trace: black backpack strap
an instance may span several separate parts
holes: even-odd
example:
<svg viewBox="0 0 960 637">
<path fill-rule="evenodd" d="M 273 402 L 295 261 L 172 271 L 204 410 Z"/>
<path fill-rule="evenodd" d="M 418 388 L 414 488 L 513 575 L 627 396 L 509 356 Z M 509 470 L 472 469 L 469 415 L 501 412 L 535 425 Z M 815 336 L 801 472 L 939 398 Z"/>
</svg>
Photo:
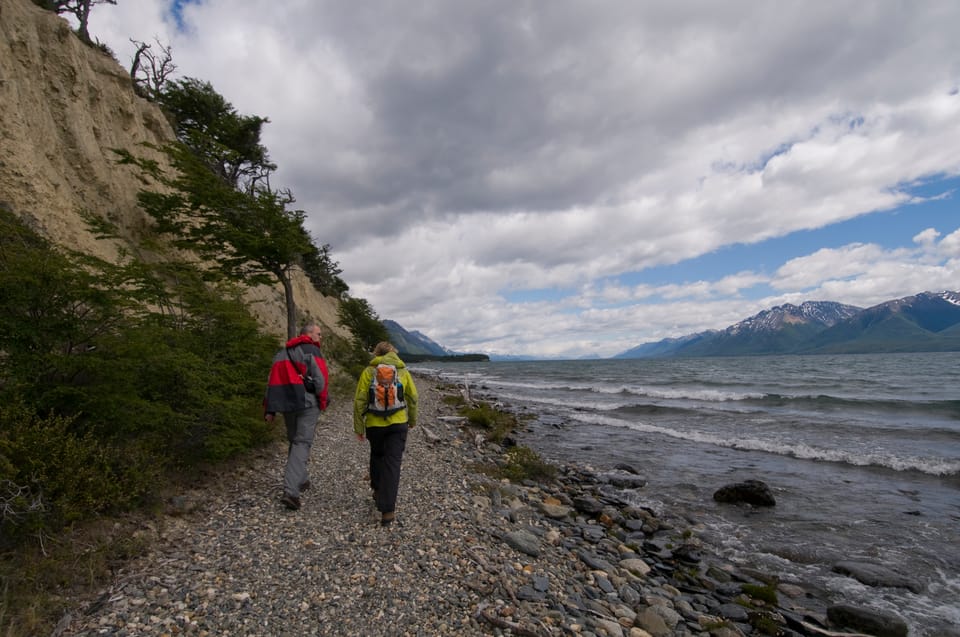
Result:
<svg viewBox="0 0 960 637">
<path fill-rule="evenodd" d="M 290 355 L 290 347 L 285 347 L 286 356 L 293 366 L 294 369 L 297 373 L 301 380 L 305 380 L 306 372 L 309 366 L 304 361 L 305 368 L 303 373 L 300 372 L 295 362 Z"/>
</svg>

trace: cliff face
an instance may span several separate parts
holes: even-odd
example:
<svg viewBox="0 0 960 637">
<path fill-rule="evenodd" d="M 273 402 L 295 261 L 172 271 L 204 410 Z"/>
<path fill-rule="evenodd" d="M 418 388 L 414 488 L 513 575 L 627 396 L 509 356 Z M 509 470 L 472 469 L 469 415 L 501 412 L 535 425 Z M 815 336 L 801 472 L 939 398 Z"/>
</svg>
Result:
<svg viewBox="0 0 960 637">
<path fill-rule="evenodd" d="M 81 44 L 65 20 L 32 4 L 29 0 L 0 0 L 0 205 L 4 205 L 53 242 L 112 261 L 117 258 L 119 247 L 127 246 L 134 254 L 137 240 L 151 221 L 137 206 L 136 195 L 142 185 L 129 168 L 116 166 L 111 148 L 121 148 L 149 158 L 151 154 L 141 143 L 161 144 L 174 139 L 174 133 L 158 107 L 134 94 L 128 72 L 104 53 Z M 252 310 L 266 330 L 281 337 L 286 333 L 282 289 L 275 287 L 253 289 L 248 296 Z M 338 302 L 317 293 L 303 276 L 294 281 L 298 308 L 323 322 L 333 332 L 345 336 L 345 330 L 336 325 Z M 87 229 L 80 215 L 86 210 L 100 214 L 118 227 L 121 240 L 97 240 Z"/>
</svg>

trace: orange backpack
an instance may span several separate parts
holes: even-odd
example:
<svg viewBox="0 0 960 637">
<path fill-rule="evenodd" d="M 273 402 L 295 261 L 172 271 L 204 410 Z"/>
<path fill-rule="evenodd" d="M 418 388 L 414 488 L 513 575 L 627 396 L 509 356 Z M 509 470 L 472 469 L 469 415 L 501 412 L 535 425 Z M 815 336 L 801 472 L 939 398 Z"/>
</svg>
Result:
<svg viewBox="0 0 960 637">
<path fill-rule="evenodd" d="M 380 363 L 375 368 L 368 394 L 368 404 L 365 412 L 384 417 L 391 415 L 406 408 L 404 397 L 403 385 L 400 381 L 397 368 L 393 365 Z"/>
</svg>

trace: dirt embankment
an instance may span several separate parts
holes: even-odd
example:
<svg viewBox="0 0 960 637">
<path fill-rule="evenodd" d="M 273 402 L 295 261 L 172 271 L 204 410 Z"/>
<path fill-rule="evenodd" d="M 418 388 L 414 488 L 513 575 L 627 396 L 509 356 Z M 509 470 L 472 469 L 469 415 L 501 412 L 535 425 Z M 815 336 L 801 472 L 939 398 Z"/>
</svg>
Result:
<svg viewBox="0 0 960 637">
<path fill-rule="evenodd" d="M 134 93 L 128 71 L 102 51 L 81 44 L 65 20 L 24 0 L 1 0 L 0 5 L 0 165 L 0 205 L 10 209 L 33 228 L 57 244 L 115 262 L 122 251 L 140 255 L 139 240 L 149 228 L 150 220 L 137 205 L 137 192 L 144 186 L 130 168 L 116 165 L 114 149 L 124 149 L 146 157 L 163 159 L 143 144 L 161 144 L 174 140 L 174 133 L 159 107 Z M 248 296 L 252 310 L 266 330 L 281 337 L 286 333 L 282 289 L 270 286 L 251 290 Z M 337 301 L 317 293 L 303 276 L 295 281 L 298 306 L 337 334 L 347 335 L 337 324 Z M 97 239 L 83 221 L 83 213 L 98 214 L 116 226 L 121 237 L 114 240 Z"/>
</svg>

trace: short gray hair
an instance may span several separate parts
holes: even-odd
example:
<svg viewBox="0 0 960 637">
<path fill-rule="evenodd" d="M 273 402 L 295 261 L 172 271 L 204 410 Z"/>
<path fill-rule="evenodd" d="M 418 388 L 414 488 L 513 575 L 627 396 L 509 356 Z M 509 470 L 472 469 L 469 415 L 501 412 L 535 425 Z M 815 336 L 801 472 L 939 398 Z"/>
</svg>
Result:
<svg viewBox="0 0 960 637">
<path fill-rule="evenodd" d="M 320 325 L 315 322 L 311 322 L 306 324 L 302 327 L 300 331 L 300 335 L 305 335 L 311 333 L 315 329 L 320 330 L 322 334 L 322 329 Z"/>
</svg>

